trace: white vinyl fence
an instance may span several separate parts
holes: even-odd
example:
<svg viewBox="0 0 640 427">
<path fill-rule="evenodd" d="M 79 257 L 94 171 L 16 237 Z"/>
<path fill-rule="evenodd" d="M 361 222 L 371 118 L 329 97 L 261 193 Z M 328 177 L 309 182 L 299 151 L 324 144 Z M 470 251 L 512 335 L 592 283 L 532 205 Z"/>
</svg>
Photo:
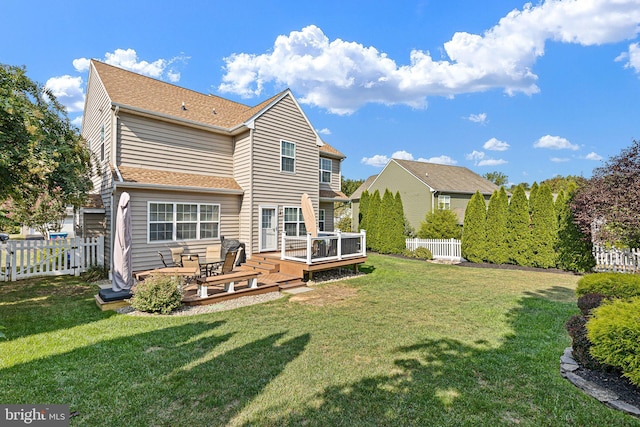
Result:
<svg viewBox="0 0 640 427">
<path fill-rule="evenodd" d="M 99 237 L 46 240 L 10 240 L 0 245 L 0 281 L 13 281 L 38 276 L 61 275 L 77 275 L 88 270 L 91 266 L 104 264 L 104 236 Z"/>
<path fill-rule="evenodd" d="M 419 247 L 425 247 L 429 249 L 435 259 L 443 259 L 455 261 L 462 261 L 461 250 L 461 241 L 456 239 L 419 239 L 406 239 L 406 248 L 412 251 Z"/>
<path fill-rule="evenodd" d="M 617 272 L 640 273 L 640 249 L 629 249 L 607 248 L 594 245 L 593 249 L 593 253 L 596 263 L 595 271 L 610 271 Z"/>
</svg>

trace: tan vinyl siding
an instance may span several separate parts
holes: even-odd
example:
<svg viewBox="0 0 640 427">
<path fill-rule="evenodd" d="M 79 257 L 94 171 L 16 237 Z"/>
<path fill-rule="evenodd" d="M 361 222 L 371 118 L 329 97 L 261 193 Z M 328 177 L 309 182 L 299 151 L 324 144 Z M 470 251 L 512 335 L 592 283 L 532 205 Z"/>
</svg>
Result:
<svg viewBox="0 0 640 427">
<path fill-rule="evenodd" d="M 331 161 L 331 178 L 330 183 L 320 183 L 320 190 L 328 190 L 341 191 L 340 173 L 341 161 L 336 159 L 325 157 L 321 155 L 319 156 L 323 158 Z M 319 165 L 318 168 L 318 181 L 320 181 L 319 176 Z"/>
<path fill-rule="evenodd" d="M 189 127 L 177 125 L 157 120 L 121 113 L 119 117 L 119 126 L 120 138 L 118 158 L 118 164 L 127 166 L 169 170 L 178 172 L 206 174 L 227 177 L 232 176 L 233 165 L 232 152 L 233 148 L 231 137 L 216 134 Z"/>
<path fill-rule="evenodd" d="M 130 195 L 131 202 L 133 271 L 139 271 L 163 266 L 157 253 L 161 250 L 166 261 L 171 259 L 170 254 L 170 247 L 185 247 L 185 252 L 198 254 L 204 257 L 208 245 L 220 243 L 220 239 L 187 240 L 181 240 L 169 242 L 148 242 L 148 202 L 191 203 L 211 203 L 220 205 L 220 235 L 226 238 L 234 238 L 238 237 L 239 227 L 238 221 L 240 206 L 240 196 L 228 195 L 214 195 L 197 193 L 127 189 Z M 122 190 L 118 190 L 113 201 L 116 208 L 112 214 L 116 218 L 117 206 Z"/>
<path fill-rule="evenodd" d="M 302 194 L 306 192 L 311 198 L 317 214 L 319 199 L 319 192 L 318 171 L 319 157 L 315 133 L 303 116 L 290 96 L 286 96 L 269 110 L 260 116 L 255 122 L 253 156 L 253 184 L 252 221 L 256 226 L 252 232 L 253 252 L 258 252 L 258 243 L 259 205 L 271 205 L 299 207 Z M 295 173 L 280 172 L 281 152 L 281 139 L 295 144 Z M 282 233 L 282 215 L 278 216 L 279 221 L 278 230 Z"/>
<path fill-rule="evenodd" d="M 428 187 L 394 162 L 390 162 L 381 174 L 377 178 L 369 189 L 370 196 L 374 193 L 376 189 L 379 190 L 381 198 L 384 194 L 384 190 L 388 188 L 394 195 L 399 191 L 402 199 L 405 215 L 412 226 L 416 231 L 420 228 L 420 223 L 424 220 L 427 212 L 431 211 L 432 207 L 432 197 Z"/>
<path fill-rule="evenodd" d="M 104 213 L 86 213 L 80 217 L 81 224 L 83 237 L 90 237 L 105 236 L 106 230 L 105 228 L 106 216 Z"/>
<path fill-rule="evenodd" d="M 319 208 L 320 209 L 324 209 L 325 213 L 325 231 L 335 231 L 334 220 L 333 214 L 334 215 L 333 203 L 320 203 Z"/>
<path fill-rule="evenodd" d="M 236 238 L 247 244 L 247 256 L 251 255 L 252 251 L 248 242 L 250 242 L 253 229 L 258 227 L 258 224 L 252 224 L 251 220 L 252 216 L 252 202 L 251 181 L 252 172 L 251 163 L 252 149 L 251 134 L 252 133 L 248 132 L 237 137 L 236 136 L 233 159 L 233 175 L 236 181 L 245 191 L 241 204 L 239 221 L 240 227 L 239 234 Z"/>
</svg>

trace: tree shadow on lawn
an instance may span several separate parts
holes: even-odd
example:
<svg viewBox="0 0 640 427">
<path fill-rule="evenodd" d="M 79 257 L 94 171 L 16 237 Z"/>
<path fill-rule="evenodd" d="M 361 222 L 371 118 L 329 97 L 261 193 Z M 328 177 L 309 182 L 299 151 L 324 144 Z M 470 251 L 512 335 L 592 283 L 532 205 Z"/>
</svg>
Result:
<svg viewBox="0 0 640 427">
<path fill-rule="evenodd" d="M 310 338 L 308 333 L 283 341 L 286 332 L 274 333 L 216 356 L 216 348 L 231 339 L 236 333 L 217 335 L 216 330 L 226 322 L 196 322 L 101 342 L 66 353 L 0 370 L 0 401 L 7 403 L 26 403 L 69 404 L 71 412 L 77 411 L 78 415 L 72 419 L 72 425 L 110 426 L 135 425 L 225 425 L 294 359 L 303 352 Z"/>
<path fill-rule="evenodd" d="M 356 382 L 331 386 L 316 396 L 303 408 L 293 408 L 287 415 L 277 419 L 270 418 L 269 414 L 257 415 L 245 425 L 297 426 L 302 425 L 396 426 L 415 425 L 445 426 L 452 425 L 484 425 L 491 426 L 504 424 L 543 425 L 637 425 L 637 419 L 612 410 L 585 395 L 562 378 L 559 372 L 559 359 L 569 342 L 564 327 L 564 322 L 575 310 L 575 302 L 567 302 L 574 294 L 562 286 L 525 295 L 518 306 L 508 313 L 507 320 L 511 332 L 498 347 L 482 341 L 466 342 L 447 338 L 418 340 L 415 344 L 397 348 L 397 356 L 389 374 L 364 378 Z"/>
<path fill-rule="evenodd" d="M 61 329 L 68 329 L 72 327 L 105 319 L 116 314 L 112 311 L 100 311 L 95 304 L 94 295 L 98 293 L 97 285 L 90 284 L 79 278 L 66 276 L 41 278 L 12 282 L 0 283 L 0 309 L 2 313 L 1 324 L 6 328 L 5 333 L 9 341 L 34 334 L 50 332 Z"/>
</svg>

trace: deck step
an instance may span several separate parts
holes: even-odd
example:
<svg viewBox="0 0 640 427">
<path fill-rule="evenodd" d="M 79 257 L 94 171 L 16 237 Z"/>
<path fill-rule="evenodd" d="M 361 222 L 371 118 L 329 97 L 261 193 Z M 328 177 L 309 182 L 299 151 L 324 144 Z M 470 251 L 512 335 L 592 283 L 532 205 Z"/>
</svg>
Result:
<svg viewBox="0 0 640 427">
<path fill-rule="evenodd" d="M 280 290 L 285 290 L 295 288 L 306 287 L 307 285 L 306 283 L 299 279 L 292 281 L 289 282 L 279 283 L 278 284 Z"/>
<path fill-rule="evenodd" d="M 240 269 L 248 271 L 254 271 L 264 273 L 277 273 L 279 270 L 279 265 L 259 264 L 255 264 L 249 261 L 248 261 L 240 266 Z"/>
</svg>

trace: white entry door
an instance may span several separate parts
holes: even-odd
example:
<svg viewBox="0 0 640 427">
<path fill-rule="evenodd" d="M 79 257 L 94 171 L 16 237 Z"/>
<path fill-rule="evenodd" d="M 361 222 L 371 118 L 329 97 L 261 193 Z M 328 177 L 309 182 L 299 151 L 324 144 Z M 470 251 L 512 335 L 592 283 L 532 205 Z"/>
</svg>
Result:
<svg viewBox="0 0 640 427">
<path fill-rule="evenodd" d="M 278 222 L 277 215 L 277 206 L 260 206 L 260 251 L 277 251 L 277 226 Z"/>
</svg>

